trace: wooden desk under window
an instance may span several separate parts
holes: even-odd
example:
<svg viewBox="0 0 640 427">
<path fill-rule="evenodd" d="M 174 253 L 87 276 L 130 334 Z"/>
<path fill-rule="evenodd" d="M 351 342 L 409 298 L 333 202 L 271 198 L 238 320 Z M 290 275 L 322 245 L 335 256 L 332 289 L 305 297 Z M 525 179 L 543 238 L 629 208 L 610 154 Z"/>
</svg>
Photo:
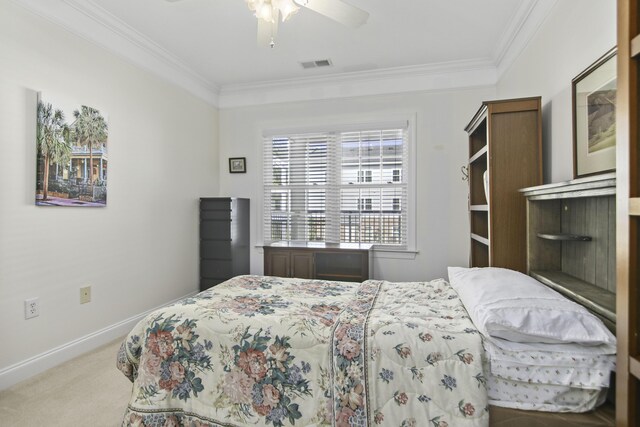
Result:
<svg viewBox="0 0 640 427">
<path fill-rule="evenodd" d="M 368 280 L 370 276 L 372 244 L 355 244 L 345 243 L 337 244 L 317 242 L 282 241 L 269 244 L 264 246 L 264 274 L 270 276 L 288 277 L 357 282 Z"/>
</svg>

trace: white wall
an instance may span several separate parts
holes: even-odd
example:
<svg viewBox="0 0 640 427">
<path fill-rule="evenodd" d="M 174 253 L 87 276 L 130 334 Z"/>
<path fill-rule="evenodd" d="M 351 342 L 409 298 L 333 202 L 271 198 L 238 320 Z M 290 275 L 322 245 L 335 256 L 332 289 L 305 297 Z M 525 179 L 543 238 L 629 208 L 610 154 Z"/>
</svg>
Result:
<svg viewBox="0 0 640 427">
<path fill-rule="evenodd" d="M 61 356 L 54 354 L 59 347 L 70 347 L 83 341 L 95 346 L 113 331 L 112 326 L 154 307 L 196 291 L 198 287 L 198 197 L 216 195 L 218 191 L 218 110 L 183 91 L 40 18 L 8 1 L 2 0 L 0 4 L 0 323 L 0 389 L 21 377 L 26 366 L 31 374 Z M 109 124 L 108 206 L 104 208 L 58 208 L 34 206 L 36 163 L 35 131 L 36 115 L 36 91 L 57 93 L 107 112 Z M 23 300 L 39 296 L 41 307 L 40 317 L 24 321 Z M 79 305 L 79 288 L 88 284 L 93 286 L 92 303 Z M 116 327 L 116 333 L 124 335 L 126 329 Z M 67 348 L 67 356 L 75 351 Z"/>
<path fill-rule="evenodd" d="M 423 92 L 322 101 L 279 104 L 220 110 L 220 194 L 251 198 L 251 238 L 253 244 L 260 243 L 262 238 L 259 234 L 262 208 L 262 154 L 261 147 L 263 130 L 312 127 L 328 123 L 358 123 L 398 116 L 412 116 L 416 118 L 417 212 L 417 255 L 408 259 L 375 258 L 374 265 L 374 277 L 390 280 L 423 280 L 446 276 L 446 266 L 451 265 L 466 265 L 468 261 L 468 240 L 467 183 L 462 181 L 460 167 L 466 163 L 468 156 L 468 142 L 464 128 L 483 101 L 495 97 L 495 89 L 491 87 L 455 91 Z M 247 157 L 247 174 L 228 174 L 227 157 Z M 251 272 L 257 274 L 263 273 L 263 261 L 261 251 L 254 247 L 251 256 Z"/>
<path fill-rule="evenodd" d="M 612 0 L 591 0 L 567 1 L 559 0 L 537 33 L 513 64 L 501 77 L 497 86 L 498 98 L 510 98 L 541 95 L 543 104 L 543 133 L 545 182 L 555 182 L 573 179 L 573 160 L 571 80 L 610 49 L 616 45 L 616 2 Z"/>
</svg>

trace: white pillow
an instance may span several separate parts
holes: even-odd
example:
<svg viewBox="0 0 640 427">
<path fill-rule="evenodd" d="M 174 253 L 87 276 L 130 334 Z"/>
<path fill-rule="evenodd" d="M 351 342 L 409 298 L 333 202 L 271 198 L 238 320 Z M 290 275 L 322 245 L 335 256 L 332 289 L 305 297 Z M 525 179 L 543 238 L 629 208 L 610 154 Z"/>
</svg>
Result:
<svg viewBox="0 0 640 427">
<path fill-rule="evenodd" d="M 576 343 L 584 345 L 615 345 L 615 337 L 598 318 L 582 306 L 569 300 L 557 292 L 528 276 L 512 270 L 497 268 L 471 268 L 449 267 L 448 271 L 450 284 L 457 292 L 476 326 L 484 335 L 522 343 Z"/>
</svg>

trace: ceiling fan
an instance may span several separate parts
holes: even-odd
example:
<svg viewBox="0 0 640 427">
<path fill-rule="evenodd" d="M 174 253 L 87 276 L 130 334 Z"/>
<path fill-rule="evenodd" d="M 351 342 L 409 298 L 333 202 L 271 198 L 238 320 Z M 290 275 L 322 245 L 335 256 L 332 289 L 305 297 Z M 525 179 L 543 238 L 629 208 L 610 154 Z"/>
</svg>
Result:
<svg viewBox="0 0 640 427">
<path fill-rule="evenodd" d="M 259 46 L 270 46 L 272 49 L 275 45 L 275 37 L 277 33 L 279 19 L 285 22 L 302 7 L 313 11 L 351 28 L 356 28 L 366 23 L 370 13 L 349 4 L 341 0 L 245 0 L 249 9 L 254 12 L 254 14 L 258 20 L 258 25 L 257 38 Z M 176 2 L 182 0 L 165 0 L 169 2 Z"/>
</svg>

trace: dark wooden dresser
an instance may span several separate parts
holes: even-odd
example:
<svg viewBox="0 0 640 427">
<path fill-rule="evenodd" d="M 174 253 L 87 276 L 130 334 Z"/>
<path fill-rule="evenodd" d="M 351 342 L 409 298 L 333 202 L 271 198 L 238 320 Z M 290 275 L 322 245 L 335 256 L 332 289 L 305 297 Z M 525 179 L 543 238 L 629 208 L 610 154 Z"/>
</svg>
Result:
<svg viewBox="0 0 640 427">
<path fill-rule="evenodd" d="M 250 262 L 249 241 L 250 237 L 249 218 L 249 199 L 239 198 L 200 198 L 200 291 L 205 290 L 237 275 L 249 274 L 250 268 Z"/>
<path fill-rule="evenodd" d="M 351 244 L 347 243 L 337 244 L 318 242 L 307 242 L 283 241 L 264 246 L 264 269 L 265 275 L 272 276 L 359 282 L 370 279 L 370 260 L 372 244 Z"/>
</svg>

